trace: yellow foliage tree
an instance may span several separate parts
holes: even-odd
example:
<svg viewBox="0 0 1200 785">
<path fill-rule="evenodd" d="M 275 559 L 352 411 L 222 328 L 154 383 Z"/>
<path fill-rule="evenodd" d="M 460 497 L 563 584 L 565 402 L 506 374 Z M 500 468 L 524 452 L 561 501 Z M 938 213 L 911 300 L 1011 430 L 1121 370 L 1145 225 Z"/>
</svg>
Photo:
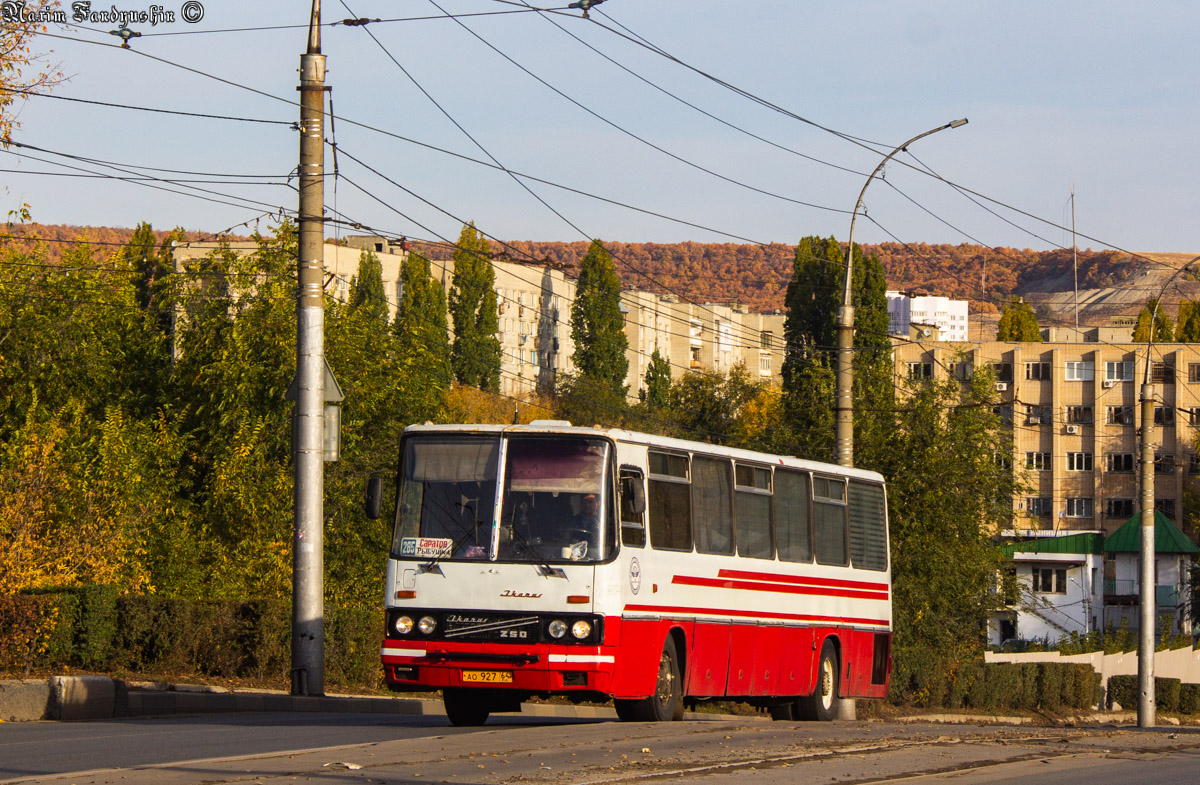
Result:
<svg viewBox="0 0 1200 785">
<path fill-rule="evenodd" d="M 24 4 L 5 3 L 4 16 L 0 25 L 0 145 L 8 147 L 12 132 L 18 125 L 14 108 L 15 102 L 27 94 L 46 91 L 63 81 L 62 70 L 47 59 L 48 53 L 38 52 L 33 46 L 37 34 L 48 31 L 48 22 L 61 12 L 59 0 L 35 0 Z"/>
</svg>

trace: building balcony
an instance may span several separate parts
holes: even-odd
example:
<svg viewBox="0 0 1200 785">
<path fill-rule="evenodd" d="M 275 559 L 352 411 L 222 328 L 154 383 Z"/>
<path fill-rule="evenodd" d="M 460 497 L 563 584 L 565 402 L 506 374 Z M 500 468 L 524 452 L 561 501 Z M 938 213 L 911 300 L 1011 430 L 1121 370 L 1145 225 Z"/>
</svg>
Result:
<svg viewBox="0 0 1200 785">
<path fill-rule="evenodd" d="M 1139 596 L 1137 582 L 1133 580 L 1126 580 L 1104 579 L 1104 593 L 1107 601 L 1122 604 L 1131 604 L 1137 602 Z M 1174 585 L 1157 585 L 1155 589 L 1155 602 L 1158 607 L 1177 607 L 1181 600 L 1179 587 Z"/>
</svg>

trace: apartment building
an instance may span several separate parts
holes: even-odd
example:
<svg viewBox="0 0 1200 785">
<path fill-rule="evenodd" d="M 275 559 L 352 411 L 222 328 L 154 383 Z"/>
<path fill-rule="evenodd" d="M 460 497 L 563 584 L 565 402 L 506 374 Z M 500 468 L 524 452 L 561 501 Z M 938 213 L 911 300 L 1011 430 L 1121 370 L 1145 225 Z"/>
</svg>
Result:
<svg viewBox="0 0 1200 785">
<path fill-rule="evenodd" d="M 941 339 L 947 341 L 967 341 L 969 337 L 969 318 L 968 301 L 952 299 L 940 296 L 915 296 L 899 291 L 886 291 L 889 319 L 889 334 L 907 336 L 915 326 L 937 329 Z"/>
<path fill-rule="evenodd" d="M 1111 534 L 1136 511 L 1138 495 L 1138 395 L 1146 364 L 1146 344 L 1120 343 L 896 342 L 895 363 L 897 376 L 908 380 L 953 377 L 964 378 L 986 364 L 994 371 L 996 410 L 1012 426 L 1014 437 L 1011 459 L 1015 472 L 1023 472 L 1030 490 L 1014 501 L 1017 528 L 1073 532 L 1089 530 Z M 1200 488 L 1200 464 L 1195 443 L 1200 421 L 1200 344 L 1165 344 L 1153 346 L 1150 369 L 1156 392 L 1152 438 L 1155 445 L 1156 508 L 1177 525 L 1182 524 L 1183 490 Z"/>
<path fill-rule="evenodd" d="M 783 330 L 785 316 L 778 312 L 756 315 L 738 304 L 686 303 L 674 295 L 633 290 L 621 293 L 621 309 L 626 321 L 629 396 L 635 398 L 644 385 L 644 377 L 654 351 L 669 361 L 673 377 L 694 370 L 727 373 L 740 363 L 756 378 L 780 384 L 784 349 Z M 554 388 L 561 373 L 573 373 L 570 311 L 575 295 L 575 279 L 552 267 L 502 260 L 492 261 L 498 305 L 499 337 L 502 355 L 500 393 L 519 397 Z M 394 317 L 402 291 L 400 273 L 410 247 L 406 241 L 372 236 L 346 237 L 347 246 L 325 244 L 326 291 L 340 300 L 347 300 L 362 250 L 371 250 L 380 261 L 390 319 Z M 176 263 L 183 268 L 219 247 L 216 242 L 194 242 L 176 248 Z M 453 262 L 431 260 L 431 273 L 449 293 L 453 277 Z M 233 252 L 247 254 L 257 249 L 255 242 L 229 243 Z"/>
</svg>

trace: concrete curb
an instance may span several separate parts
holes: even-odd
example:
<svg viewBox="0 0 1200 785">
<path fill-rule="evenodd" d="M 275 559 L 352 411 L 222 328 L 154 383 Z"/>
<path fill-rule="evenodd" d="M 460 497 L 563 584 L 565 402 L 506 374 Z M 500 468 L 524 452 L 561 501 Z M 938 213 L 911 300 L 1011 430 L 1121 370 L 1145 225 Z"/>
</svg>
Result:
<svg viewBox="0 0 1200 785">
<path fill-rule="evenodd" d="M 49 720 L 71 721 L 188 714 L 279 712 L 365 713 L 379 714 L 445 716 L 442 702 L 434 699 L 349 695 L 295 696 L 281 692 L 259 691 L 236 691 L 204 685 L 172 684 L 161 682 L 126 682 L 103 676 L 66 676 L 40 680 L 20 680 L 0 681 L 0 721 L 26 721 Z M 531 717 L 589 719 L 616 719 L 616 712 L 612 707 L 527 703 L 522 706 L 522 714 Z M 755 720 L 760 718 L 689 712 L 684 717 L 695 720 Z"/>
</svg>

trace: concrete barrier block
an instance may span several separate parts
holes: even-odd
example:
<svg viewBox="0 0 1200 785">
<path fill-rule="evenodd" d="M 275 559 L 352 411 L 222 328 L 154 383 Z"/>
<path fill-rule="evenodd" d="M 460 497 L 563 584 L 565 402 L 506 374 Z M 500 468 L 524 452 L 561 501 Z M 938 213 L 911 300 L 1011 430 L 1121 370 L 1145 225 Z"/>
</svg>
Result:
<svg viewBox="0 0 1200 785">
<path fill-rule="evenodd" d="M 112 718 L 115 713 L 115 686 L 112 678 L 100 676 L 68 676 L 51 678 L 51 688 L 53 704 L 52 713 L 53 718 L 67 721 Z"/>
<path fill-rule="evenodd" d="M 50 685 L 46 680 L 10 680 L 0 681 L 0 719 L 7 721 L 30 721 L 47 719 L 50 715 L 52 705 Z"/>
</svg>

